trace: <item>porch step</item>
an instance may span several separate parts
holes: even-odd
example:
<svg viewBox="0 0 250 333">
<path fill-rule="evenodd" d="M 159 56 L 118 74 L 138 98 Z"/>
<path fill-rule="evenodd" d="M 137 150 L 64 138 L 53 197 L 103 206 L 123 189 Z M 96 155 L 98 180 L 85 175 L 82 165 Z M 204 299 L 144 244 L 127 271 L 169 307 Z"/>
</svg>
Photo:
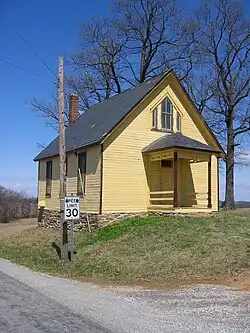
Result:
<svg viewBox="0 0 250 333">
<path fill-rule="evenodd" d="M 163 211 L 167 210 L 165 211 L 169 210 L 173 210 L 174 209 L 173 206 L 161 205 L 150 205 L 149 207 L 148 205 L 148 210 L 165 210 Z"/>
<path fill-rule="evenodd" d="M 200 213 L 198 212 L 211 213 L 212 211 L 212 209 L 205 207 L 196 207 L 198 206 L 190 207 L 180 207 L 174 208 L 173 206 L 159 205 L 151 205 L 149 206 L 148 207 L 148 211 L 151 212 L 160 212 L 179 213 Z"/>
</svg>

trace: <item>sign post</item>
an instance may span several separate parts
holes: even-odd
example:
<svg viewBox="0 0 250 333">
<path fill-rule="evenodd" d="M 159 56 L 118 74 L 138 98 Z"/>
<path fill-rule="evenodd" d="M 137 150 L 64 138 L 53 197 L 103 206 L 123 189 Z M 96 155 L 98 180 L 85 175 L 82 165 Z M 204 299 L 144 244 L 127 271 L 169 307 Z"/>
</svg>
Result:
<svg viewBox="0 0 250 333">
<path fill-rule="evenodd" d="M 80 219 L 80 198 L 75 196 L 66 196 L 64 200 L 64 221 L 71 221 L 71 226 L 70 231 L 71 236 L 70 253 L 71 253 L 70 260 L 73 261 L 74 259 L 74 221 Z"/>
<path fill-rule="evenodd" d="M 59 130 L 59 146 L 60 168 L 60 221 L 61 227 L 60 225 L 61 233 L 61 258 L 64 260 L 68 260 L 68 238 L 67 223 L 64 219 L 64 198 L 66 194 L 66 168 L 65 159 L 66 155 L 65 146 L 65 135 L 64 112 L 64 82 L 63 77 L 64 79 L 63 68 L 63 57 L 59 57 L 58 80 L 58 108 Z"/>
</svg>

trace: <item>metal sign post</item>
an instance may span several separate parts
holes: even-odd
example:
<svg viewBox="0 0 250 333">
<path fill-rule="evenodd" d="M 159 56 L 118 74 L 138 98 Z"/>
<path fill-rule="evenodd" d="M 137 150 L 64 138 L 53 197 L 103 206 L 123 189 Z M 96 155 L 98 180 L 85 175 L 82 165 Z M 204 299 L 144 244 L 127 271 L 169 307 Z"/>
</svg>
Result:
<svg viewBox="0 0 250 333">
<path fill-rule="evenodd" d="M 72 262 L 75 258 L 74 257 L 74 221 L 80 219 L 80 198 L 75 196 L 70 196 L 66 197 L 65 198 L 64 220 L 67 221 L 71 221 L 70 230 L 70 240 L 71 238 L 70 245 L 70 255 L 71 253 L 70 259 Z"/>
</svg>

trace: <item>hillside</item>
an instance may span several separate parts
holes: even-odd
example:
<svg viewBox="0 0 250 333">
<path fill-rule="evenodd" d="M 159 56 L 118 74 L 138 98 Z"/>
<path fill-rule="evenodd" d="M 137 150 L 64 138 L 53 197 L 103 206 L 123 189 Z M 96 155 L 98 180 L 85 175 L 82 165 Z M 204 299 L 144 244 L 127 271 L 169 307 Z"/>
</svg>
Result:
<svg viewBox="0 0 250 333">
<path fill-rule="evenodd" d="M 220 213 L 207 218 L 167 217 L 134 218 L 94 231 L 91 235 L 86 233 L 79 233 L 75 236 L 78 254 L 74 263 L 65 263 L 59 260 L 51 245 L 53 241 L 59 242 L 59 231 L 38 228 L 30 229 L 16 235 L 9 236 L 1 239 L 0 248 L 0 257 L 6 258 L 33 269 L 63 276 L 67 276 L 76 278 L 87 277 L 124 282 L 182 280 L 222 277 L 240 274 L 250 267 L 250 210 L 240 210 L 232 213 Z"/>
</svg>

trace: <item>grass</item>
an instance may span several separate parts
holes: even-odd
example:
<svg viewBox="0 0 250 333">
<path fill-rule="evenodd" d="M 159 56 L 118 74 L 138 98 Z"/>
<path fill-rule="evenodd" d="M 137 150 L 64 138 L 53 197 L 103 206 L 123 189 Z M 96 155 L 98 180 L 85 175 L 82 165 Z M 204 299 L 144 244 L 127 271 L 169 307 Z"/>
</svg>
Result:
<svg viewBox="0 0 250 333">
<path fill-rule="evenodd" d="M 175 279 L 182 280 L 220 278 L 239 274 L 249 269 L 250 265 L 250 210 L 244 210 L 234 213 L 220 213 L 207 218 L 167 217 L 149 217 L 128 219 L 95 231 L 91 234 L 78 232 L 75 239 L 78 253 L 76 261 L 72 263 L 60 261 L 51 245 L 53 241 L 59 243 L 59 231 L 38 228 L 30 229 L 18 234 L 7 236 L 0 241 L 0 257 L 2 257 L 36 270 L 73 278 L 88 277 L 124 282 L 151 281 L 162 282 Z"/>
</svg>

